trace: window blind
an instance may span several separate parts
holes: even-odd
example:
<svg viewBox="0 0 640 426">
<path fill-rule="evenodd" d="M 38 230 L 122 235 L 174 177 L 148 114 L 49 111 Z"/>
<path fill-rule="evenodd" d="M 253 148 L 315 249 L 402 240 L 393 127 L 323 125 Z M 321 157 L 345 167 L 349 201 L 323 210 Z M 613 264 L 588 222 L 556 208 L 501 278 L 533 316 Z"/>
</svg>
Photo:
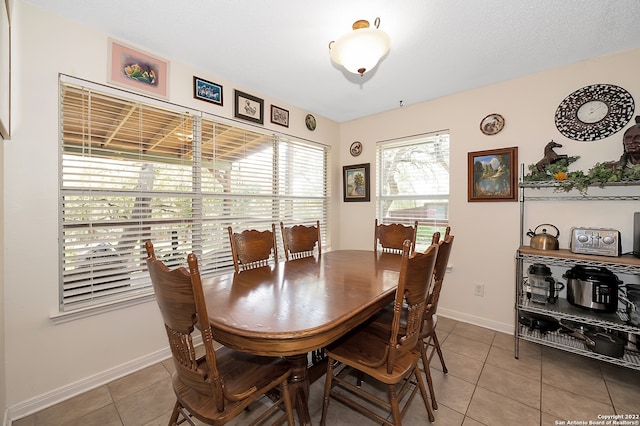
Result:
<svg viewBox="0 0 640 426">
<path fill-rule="evenodd" d="M 61 236 L 60 309 L 66 311 L 123 300 L 152 292 L 145 261 L 144 241 L 151 240 L 154 244 L 156 255 L 170 267 L 184 266 L 187 253 L 194 252 L 199 256 L 202 274 L 232 269 L 232 262 L 227 227 L 233 226 L 234 230 L 270 228 L 271 223 L 313 223 L 317 220 L 326 225 L 327 211 L 327 147 L 317 144 L 240 127 L 204 113 L 185 109 L 155 100 L 151 102 L 118 93 L 61 79 L 60 90 L 61 131 L 60 232 Z"/>
<path fill-rule="evenodd" d="M 449 135 L 445 133 L 420 135 L 398 140 L 377 143 L 377 217 L 381 223 L 400 223 L 411 226 L 416 219 L 419 223 L 417 239 L 417 245 L 428 246 L 435 231 L 443 233 L 448 223 L 449 189 Z"/>
</svg>

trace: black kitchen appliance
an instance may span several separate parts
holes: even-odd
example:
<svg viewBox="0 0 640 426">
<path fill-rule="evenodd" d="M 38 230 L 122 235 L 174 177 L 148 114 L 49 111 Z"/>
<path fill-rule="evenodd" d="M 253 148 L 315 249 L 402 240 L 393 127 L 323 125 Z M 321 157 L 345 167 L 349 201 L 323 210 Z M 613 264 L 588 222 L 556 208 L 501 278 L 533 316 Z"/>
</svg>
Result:
<svg viewBox="0 0 640 426">
<path fill-rule="evenodd" d="M 532 302 L 541 304 L 554 303 L 557 301 L 558 294 L 565 286 L 561 283 L 557 283 L 552 276 L 550 268 L 544 264 L 538 263 L 534 263 L 528 267 L 527 296 Z"/>
<path fill-rule="evenodd" d="M 563 276 L 567 281 L 567 300 L 572 304 L 576 306 L 598 312 L 615 312 L 618 307 L 618 286 L 622 283 L 615 274 L 603 267 L 597 267 L 577 265 L 566 271 Z"/>
</svg>

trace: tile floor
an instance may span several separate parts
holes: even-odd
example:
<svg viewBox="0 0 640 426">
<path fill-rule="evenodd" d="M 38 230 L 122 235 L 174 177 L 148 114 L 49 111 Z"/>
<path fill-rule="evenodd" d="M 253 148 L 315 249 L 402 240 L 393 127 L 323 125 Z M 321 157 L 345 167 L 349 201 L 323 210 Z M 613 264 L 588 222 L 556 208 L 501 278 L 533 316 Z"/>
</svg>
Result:
<svg viewBox="0 0 640 426">
<path fill-rule="evenodd" d="M 443 374 L 437 356 L 433 360 L 431 368 L 439 409 L 435 412 L 436 424 L 444 426 L 511 425 L 523 425 L 588 424 L 598 420 L 598 415 L 619 414 L 640 414 L 640 371 L 617 367 L 576 355 L 526 342 L 521 342 L 520 359 L 516 360 L 513 355 L 513 336 L 441 317 L 437 328 L 449 374 Z M 166 425 L 175 400 L 170 383 L 170 375 L 173 370 L 172 360 L 168 360 L 137 372 L 69 400 L 13 422 L 11 426 L 51 426 L 58 425 L 109 426 L 113 425 L 144 426 Z M 372 425 L 376 424 L 347 408 L 337 401 L 331 400 L 327 425 Z M 402 423 L 410 426 L 428 424 L 425 407 L 417 395 Z M 313 424 L 319 424 L 324 380 L 320 379 L 312 385 L 309 403 Z M 233 424 L 242 426 L 244 420 L 240 419 Z"/>
</svg>

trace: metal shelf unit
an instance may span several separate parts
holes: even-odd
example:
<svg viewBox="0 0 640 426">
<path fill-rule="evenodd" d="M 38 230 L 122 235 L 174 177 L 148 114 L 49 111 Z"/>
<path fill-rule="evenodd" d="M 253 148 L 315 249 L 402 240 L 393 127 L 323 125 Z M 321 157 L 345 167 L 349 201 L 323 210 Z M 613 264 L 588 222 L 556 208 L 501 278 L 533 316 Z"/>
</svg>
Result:
<svg viewBox="0 0 640 426">
<path fill-rule="evenodd" d="M 552 182 L 520 182 L 520 246 L 516 252 L 516 280 L 515 321 L 516 325 L 515 342 L 515 358 L 519 357 L 519 341 L 524 340 L 559 349 L 629 368 L 640 370 L 640 352 L 626 348 L 623 358 L 614 358 L 588 350 L 583 341 L 558 332 L 543 332 L 531 329 L 519 323 L 520 312 L 529 312 L 547 315 L 559 320 L 569 320 L 613 330 L 635 334 L 640 337 L 640 328 L 629 324 L 626 312 L 604 313 L 594 312 L 571 305 L 565 298 L 558 298 L 555 304 L 543 305 L 529 302 L 525 294 L 525 264 L 539 263 L 570 268 L 577 265 L 604 267 L 615 273 L 640 275 L 640 259 L 630 255 L 611 257 L 577 254 L 565 249 L 550 251 L 536 250 L 523 245 L 525 201 L 574 200 L 584 201 L 591 200 L 640 200 L 640 195 L 591 196 L 584 194 L 577 196 L 570 192 L 551 196 L 525 196 L 525 191 L 542 188 L 555 188 L 560 186 Z M 640 189 L 640 181 L 615 183 L 606 186 L 627 186 L 634 185 Z"/>
</svg>

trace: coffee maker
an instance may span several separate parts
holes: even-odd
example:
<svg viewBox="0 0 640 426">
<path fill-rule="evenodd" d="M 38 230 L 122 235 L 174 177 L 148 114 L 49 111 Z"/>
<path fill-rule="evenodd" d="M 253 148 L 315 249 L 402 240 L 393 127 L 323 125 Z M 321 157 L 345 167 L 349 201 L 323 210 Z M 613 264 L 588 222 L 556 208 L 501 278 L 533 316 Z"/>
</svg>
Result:
<svg viewBox="0 0 640 426">
<path fill-rule="evenodd" d="M 534 263 L 528 267 L 528 276 L 526 292 L 527 298 L 531 300 L 531 302 L 539 304 L 553 304 L 557 301 L 558 294 L 565 286 L 561 283 L 557 283 L 552 276 L 550 268 L 544 264 L 538 263 Z"/>
</svg>

